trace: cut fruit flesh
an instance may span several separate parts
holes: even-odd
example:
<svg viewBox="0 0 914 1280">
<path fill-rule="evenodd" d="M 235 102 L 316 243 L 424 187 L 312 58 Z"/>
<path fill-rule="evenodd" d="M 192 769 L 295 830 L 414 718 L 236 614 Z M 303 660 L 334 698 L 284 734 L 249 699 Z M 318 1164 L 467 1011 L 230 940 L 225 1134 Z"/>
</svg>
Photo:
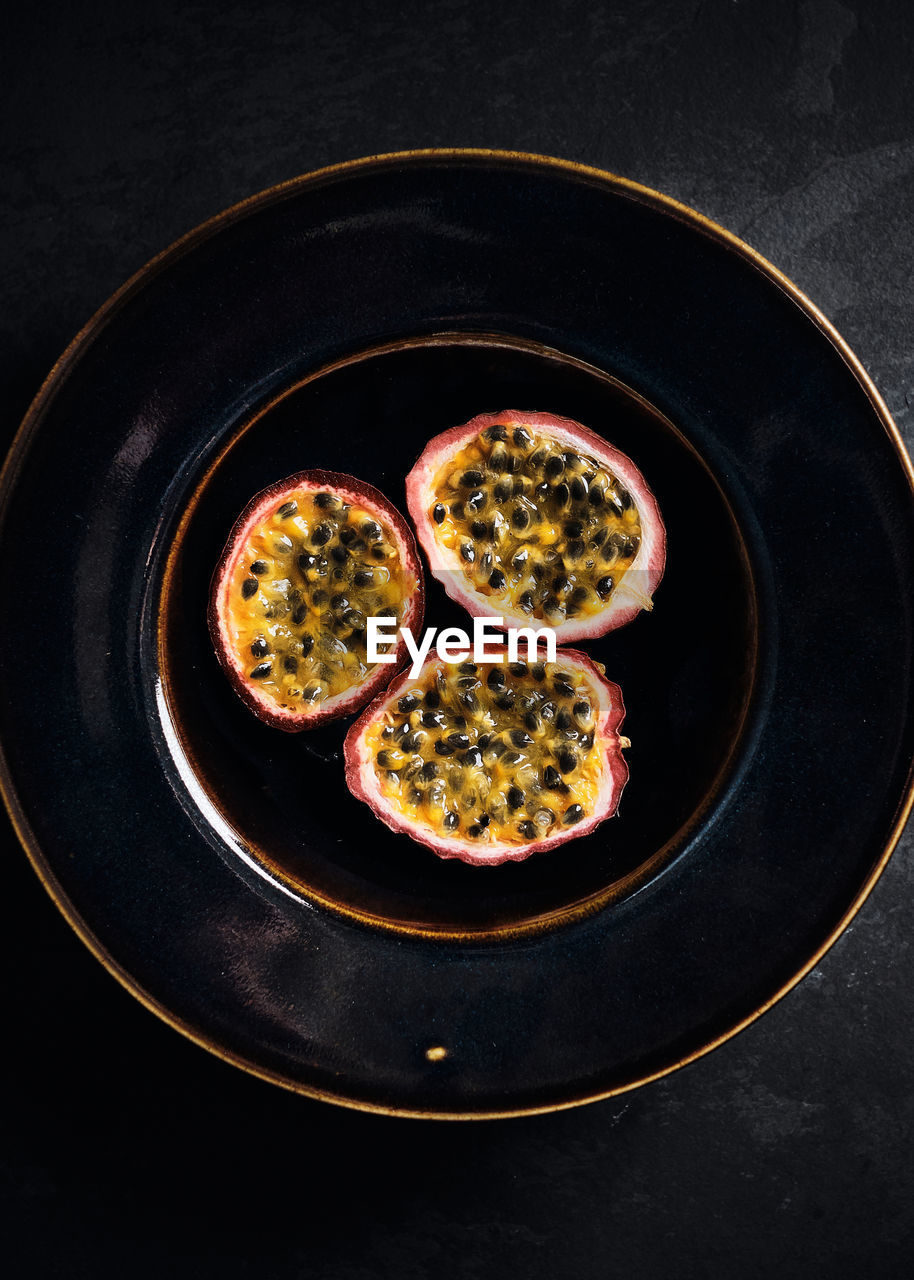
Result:
<svg viewBox="0 0 914 1280">
<path fill-rule="evenodd" d="M 615 812 L 628 774 L 618 730 L 625 714 L 620 691 L 583 652 L 558 651 L 556 663 L 510 663 L 504 651 L 496 663 L 456 665 L 429 658 L 415 680 L 403 674 L 366 710 L 347 735 L 345 750 L 348 786 L 393 830 L 404 832 L 443 857 L 490 865 L 521 859 L 584 834 Z"/>
<path fill-rule="evenodd" d="M 279 482 L 252 499 L 232 531 L 215 576 L 211 598 L 210 626 L 217 654 L 241 696 L 262 720 L 294 732 L 356 709 L 390 680 L 405 656 L 402 639 L 381 648 L 397 653 L 394 665 L 367 662 L 366 618 L 387 615 L 396 626 L 419 627 L 425 595 L 414 540 L 402 517 L 381 493 L 363 482 L 338 473 L 311 470 Z"/>
<path fill-rule="evenodd" d="M 472 613 L 503 618 L 506 626 L 524 626 L 534 621 L 554 628 L 561 643 L 598 636 L 631 620 L 642 608 L 652 608 L 652 595 L 663 573 L 666 535 L 655 499 L 632 461 L 582 425 L 554 415 L 507 411 L 482 415 L 431 440 L 407 479 L 407 502 L 432 571 L 450 595 Z"/>
</svg>

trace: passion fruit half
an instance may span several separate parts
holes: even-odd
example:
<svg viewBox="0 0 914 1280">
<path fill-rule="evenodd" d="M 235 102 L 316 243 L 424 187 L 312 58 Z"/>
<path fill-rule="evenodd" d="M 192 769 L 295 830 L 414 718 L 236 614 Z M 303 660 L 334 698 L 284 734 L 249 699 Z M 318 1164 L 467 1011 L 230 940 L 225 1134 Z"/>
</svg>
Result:
<svg viewBox="0 0 914 1280">
<path fill-rule="evenodd" d="M 355 711 L 388 683 L 407 657 L 402 636 L 379 650 L 394 653 L 393 664 L 368 662 L 366 621 L 369 616 L 388 617 L 399 627 L 420 628 L 424 610 L 424 582 L 415 541 L 403 517 L 376 488 L 349 475 L 313 469 L 293 475 L 256 494 L 235 523 L 213 576 L 208 621 L 216 654 L 240 697 L 259 718 L 278 728 L 294 733 Z"/>
<path fill-rule="evenodd" d="M 656 500 L 634 462 L 596 433 L 568 418 L 537 412 L 484 413 L 431 439 L 407 478 L 407 504 L 432 573 L 451 597 L 475 616 L 503 617 L 506 627 L 520 627 L 536 620 L 554 629 L 560 644 L 597 637 L 632 620 L 643 609 L 649 610 L 665 564 L 666 533 Z"/>
<path fill-rule="evenodd" d="M 451 664 L 429 657 L 416 678 L 401 674 L 362 714 L 346 735 L 345 754 L 348 787 L 393 831 L 405 833 L 440 856 L 483 866 L 518 861 L 587 833 L 615 813 L 629 772 L 621 751 L 629 742 L 618 734 L 625 714 L 620 691 L 585 654 L 574 650 L 557 651 L 557 662 L 511 662 L 503 648 L 496 662 Z"/>
</svg>

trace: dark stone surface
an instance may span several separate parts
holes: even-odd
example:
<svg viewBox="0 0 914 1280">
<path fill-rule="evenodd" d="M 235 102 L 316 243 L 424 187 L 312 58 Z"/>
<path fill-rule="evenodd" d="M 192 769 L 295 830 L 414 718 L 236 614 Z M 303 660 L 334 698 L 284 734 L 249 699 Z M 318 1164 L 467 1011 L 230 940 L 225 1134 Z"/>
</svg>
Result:
<svg viewBox="0 0 914 1280">
<path fill-rule="evenodd" d="M 912 1023 L 914 1019 L 910 835 L 847 934 L 798 989 L 747 1031 L 695 1065 L 637 1093 L 578 1111 L 469 1126 L 400 1121 L 340 1111 L 282 1093 L 220 1063 L 157 1021 L 117 986 L 69 931 L 8 834 L 4 844 L 5 1033 L 2 1158 L 4 1247 L 16 1277 L 319 1276 L 334 1280 L 459 1276 L 902 1277 L 912 1259 Z M 372 3 L 313 6 L 268 0 L 265 4 L 23 5 L 5 23 L 0 81 L 4 99 L 0 184 L 7 206 L 2 247 L 2 430 L 6 441 L 60 350 L 106 296 L 156 251 L 210 214 L 282 178 L 357 155 L 417 146 L 478 145 L 544 152 L 603 166 L 679 197 L 743 236 L 795 280 L 836 324 L 874 378 L 903 432 L 911 430 L 914 113 L 910 96 L 914 25 L 902 0 L 645 3 L 466 4 Z"/>
</svg>

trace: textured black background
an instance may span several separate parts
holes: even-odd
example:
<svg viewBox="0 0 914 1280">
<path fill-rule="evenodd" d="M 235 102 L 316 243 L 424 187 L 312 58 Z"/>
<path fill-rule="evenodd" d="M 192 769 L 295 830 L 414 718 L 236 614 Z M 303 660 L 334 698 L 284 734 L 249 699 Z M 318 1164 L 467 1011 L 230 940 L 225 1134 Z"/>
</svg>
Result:
<svg viewBox="0 0 914 1280">
<path fill-rule="evenodd" d="M 914 1016 L 910 834 L 850 930 L 793 994 L 737 1039 L 682 1072 L 627 1097 L 552 1116 L 468 1125 L 404 1121 L 351 1113 L 285 1094 L 213 1059 L 149 1015 L 104 972 L 58 916 L 8 831 L 4 831 L 2 1245 L 16 1277 L 326 1277 L 330 1280 L 443 1277 L 893 1277 L 907 1275 L 914 1250 L 912 1035 Z M 7 442 L 41 381 L 74 332 L 130 273 L 196 223 L 266 186 L 318 166 L 366 154 L 420 146 L 482 146 L 544 152 L 605 167 L 676 196 L 737 232 L 794 279 L 839 327 L 874 378 L 903 432 L 910 429 L 914 175 L 914 23 L 906 0 L 650 0 L 622 5 L 560 0 L 549 5 L 444 3 L 89 3 L 55 7 L 36 1 L 7 14 L 2 35 L 2 331 L 0 429 Z"/>
</svg>

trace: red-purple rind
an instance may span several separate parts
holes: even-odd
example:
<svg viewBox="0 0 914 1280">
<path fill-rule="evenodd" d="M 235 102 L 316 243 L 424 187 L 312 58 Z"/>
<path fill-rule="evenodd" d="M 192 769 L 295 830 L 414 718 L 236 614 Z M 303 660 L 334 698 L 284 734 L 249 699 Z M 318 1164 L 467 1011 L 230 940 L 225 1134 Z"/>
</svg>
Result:
<svg viewBox="0 0 914 1280">
<path fill-rule="evenodd" d="M 633 461 L 592 430 L 568 418 L 541 412 L 508 411 L 479 414 L 466 424 L 446 430 L 430 440 L 406 478 L 407 505 L 432 575 L 442 583 L 447 594 L 474 616 L 503 617 L 506 626 L 530 626 L 530 618 L 520 613 L 511 615 L 491 597 L 477 591 L 462 572 L 458 556 L 439 545 L 429 513 L 434 477 L 449 457 L 453 457 L 465 443 L 492 424 L 532 425 L 597 457 L 625 484 L 635 501 L 641 521 L 642 539 L 638 554 L 603 609 L 592 617 L 567 620 L 554 628 L 559 644 L 596 638 L 633 620 L 645 606 L 626 597 L 625 582 L 638 583 L 640 594 L 650 599 L 663 576 L 666 553 L 666 532 L 657 503 L 642 474 Z"/>
<path fill-rule="evenodd" d="M 223 632 L 220 605 L 220 595 L 246 533 L 289 491 L 329 490 L 379 515 L 394 533 L 404 568 L 413 573 L 417 585 L 406 606 L 400 627 L 409 627 L 414 633 L 420 628 L 424 617 L 425 587 L 423 570 L 413 533 L 403 516 L 383 493 L 370 484 L 349 474 L 314 469 L 296 473 L 272 484 L 255 495 L 246 506 L 232 528 L 213 575 L 207 617 L 210 634 L 217 657 L 237 694 L 253 713 L 269 725 L 287 732 L 300 732 L 355 712 L 387 685 L 403 667 L 409 653 L 399 631 L 394 664 L 379 664 L 376 671 L 364 682 L 343 693 L 324 700 L 318 707 L 298 712 L 278 709 L 245 678 L 242 665 Z"/>
<path fill-rule="evenodd" d="M 535 853 L 552 848 L 587 834 L 616 813 L 621 795 L 629 776 L 629 770 L 623 756 L 618 732 L 624 720 L 625 710 L 620 687 L 604 677 L 587 654 L 573 649 L 558 650 L 557 661 L 585 671 L 607 702 L 603 715 L 596 721 L 594 742 L 603 751 L 605 808 L 575 825 L 542 840 L 517 845 L 487 846 L 438 835 L 411 821 L 389 805 L 373 782 L 377 778 L 370 757 L 363 747 L 365 733 L 401 695 L 403 690 L 417 681 L 428 668 L 440 664 L 437 657 L 427 658 L 416 681 L 403 671 L 371 703 L 349 729 L 344 745 L 347 787 L 354 796 L 368 805 L 379 819 L 394 832 L 408 835 L 415 841 L 431 849 L 442 859 L 458 859 L 468 864 L 494 866 L 509 861 L 523 861 Z M 498 648 L 488 648 L 489 653 L 499 653 Z"/>
</svg>

